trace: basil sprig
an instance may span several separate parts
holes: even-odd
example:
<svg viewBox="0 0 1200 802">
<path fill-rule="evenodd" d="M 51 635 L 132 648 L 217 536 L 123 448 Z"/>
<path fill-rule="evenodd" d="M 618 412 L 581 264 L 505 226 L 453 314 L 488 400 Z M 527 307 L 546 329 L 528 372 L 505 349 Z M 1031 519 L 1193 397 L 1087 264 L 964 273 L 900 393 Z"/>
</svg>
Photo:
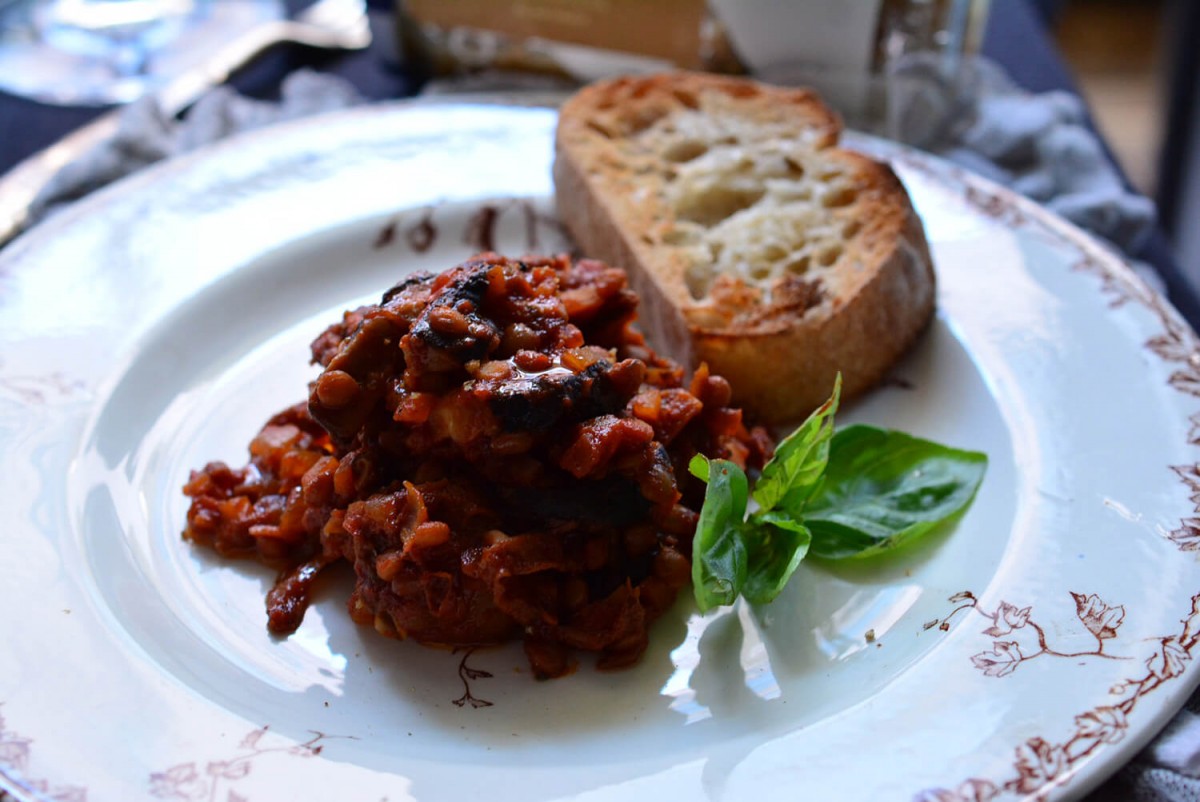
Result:
<svg viewBox="0 0 1200 802">
<path fill-rule="evenodd" d="M 900 432 L 856 424 L 834 432 L 833 418 L 838 406 L 841 383 L 839 376 L 830 399 L 778 445 L 774 458 L 765 465 L 751 495 L 758 509 L 746 516 L 750 496 L 746 474 L 733 462 L 696 455 L 688 468 L 708 485 L 693 545 L 693 591 L 701 612 L 736 600 L 739 594 L 757 605 L 776 598 L 807 554 L 835 562 L 873 557 L 918 540 L 967 508 L 973 499 L 987 469 L 986 454 L 956 449 Z"/>
</svg>

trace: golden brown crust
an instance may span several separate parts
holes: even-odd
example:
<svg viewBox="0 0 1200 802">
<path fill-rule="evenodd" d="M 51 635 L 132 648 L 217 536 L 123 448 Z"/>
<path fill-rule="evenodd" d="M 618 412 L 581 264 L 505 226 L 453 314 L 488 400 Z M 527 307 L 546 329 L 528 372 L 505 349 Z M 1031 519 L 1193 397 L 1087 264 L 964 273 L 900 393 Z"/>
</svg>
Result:
<svg viewBox="0 0 1200 802">
<path fill-rule="evenodd" d="M 768 422 L 796 419 L 826 399 L 839 370 L 849 399 L 879 382 L 932 318 L 935 280 L 923 229 L 899 180 L 887 166 L 836 146 L 841 124 L 813 93 L 720 76 L 675 73 L 602 82 L 585 88 L 563 106 L 557 135 L 554 173 L 559 214 L 584 253 L 625 267 L 642 299 L 641 323 L 655 346 L 682 361 L 704 361 L 734 384 L 736 401 Z"/>
</svg>

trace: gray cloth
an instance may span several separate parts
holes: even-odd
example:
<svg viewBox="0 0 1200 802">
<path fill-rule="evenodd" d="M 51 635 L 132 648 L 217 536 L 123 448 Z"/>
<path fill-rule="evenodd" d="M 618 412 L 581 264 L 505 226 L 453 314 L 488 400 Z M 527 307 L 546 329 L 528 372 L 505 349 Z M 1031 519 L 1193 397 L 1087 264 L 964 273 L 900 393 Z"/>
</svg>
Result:
<svg viewBox="0 0 1200 802">
<path fill-rule="evenodd" d="M 1087 802 L 1200 802 L 1200 714 L 1200 695 L 1194 695 L 1187 704 L 1152 742 L 1149 746 L 1092 796 Z"/>
<path fill-rule="evenodd" d="M 1016 87 L 998 66 L 983 58 L 965 60 L 952 72 L 945 71 L 940 61 L 926 54 L 913 54 L 900 58 L 886 77 L 889 101 L 885 135 L 938 154 L 1037 201 L 1063 217 L 1127 254 L 1137 252 L 1150 236 L 1156 221 L 1156 208 L 1149 199 L 1128 189 L 1089 125 L 1085 105 L 1076 95 L 1059 91 L 1035 95 Z M 1162 280 L 1148 265 L 1133 263 L 1134 269 L 1162 292 Z"/>
<path fill-rule="evenodd" d="M 155 162 L 190 151 L 228 136 L 274 123 L 358 104 L 363 100 L 354 88 L 342 79 L 308 70 L 299 70 L 284 79 L 279 102 L 259 101 L 247 98 L 224 86 L 209 91 L 178 121 L 163 114 L 151 96 L 135 101 L 121 111 L 118 132 L 114 137 L 69 163 L 44 187 L 31 205 L 31 221 L 36 221 L 95 190 Z"/>
</svg>

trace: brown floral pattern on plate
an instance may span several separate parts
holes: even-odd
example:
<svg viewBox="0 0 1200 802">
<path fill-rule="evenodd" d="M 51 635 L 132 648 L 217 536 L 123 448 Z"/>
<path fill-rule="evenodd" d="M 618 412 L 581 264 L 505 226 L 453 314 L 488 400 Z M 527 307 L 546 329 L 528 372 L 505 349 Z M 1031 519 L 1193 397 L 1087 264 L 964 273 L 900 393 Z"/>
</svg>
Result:
<svg viewBox="0 0 1200 802">
<path fill-rule="evenodd" d="M 1077 618 L 1094 641 L 1094 645 L 1086 649 L 1057 648 L 1050 643 L 1046 626 L 1032 618 L 1033 606 L 1020 607 L 1002 600 L 992 612 L 985 610 L 972 592 L 964 591 L 950 597 L 949 601 L 959 604 L 943 619 L 936 619 L 925 624 L 924 629 L 938 628 L 942 631 L 949 630 L 950 620 L 962 612 L 972 610 L 990 621 L 992 625 L 981 631 L 992 638 L 1007 638 L 993 641 L 992 649 L 972 655 L 971 662 L 987 676 L 1002 677 L 1012 673 L 1022 663 L 1043 656 L 1066 658 L 1095 657 L 1110 659 L 1132 659 L 1126 656 L 1114 655 L 1104 651 L 1106 641 L 1115 638 L 1125 615 L 1124 605 L 1109 605 L 1095 594 L 1070 593 L 1075 603 Z M 1061 626 L 1054 629 L 1061 633 Z"/>
<path fill-rule="evenodd" d="M 323 751 L 322 742 L 332 737 L 313 730 L 311 738 L 301 743 L 283 743 L 268 747 L 261 743 L 269 730 L 268 725 L 248 732 L 239 743 L 237 752 L 227 759 L 203 762 L 193 761 L 178 764 L 163 771 L 151 773 L 149 780 L 149 794 L 162 799 L 175 799 L 195 802 L 224 800 L 228 802 L 248 802 L 248 798 L 237 792 L 232 786 L 249 775 L 262 757 L 274 753 L 303 758 L 315 757 Z"/>
<path fill-rule="evenodd" d="M 32 747 L 34 740 L 7 729 L 3 713 L 0 709 L 0 776 L 15 788 L 50 802 L 87 802 L 87 788 L 79 786 L 60 786 L 43 779 L 26 778 L 25 773 L 29 769 Z M 0 802 L 16 802 L 15 798 L 0 787 Z"/>
<path fill-rule="evenodd" d="M 1135 676 L 1108 689 L 1113 702 L 1098 706 L 1074 716 L 1074 728 L 1059 742 L 1035 735 L 1015 747 L 1011 775 L 1004 779 L 971 778 L 952 789 L 927 789 L 914 796 L 914 802 L 988 802 L 1008 792 L 1034 800 L 1043 800 L 1074 777 L 1073 767 L 1105 744 L 1117 744 L 1126 737 L 1130 717 L 1140 700 L 1183 673 L 1200 638 L 1200 593 L 1192 597 L 1190 614 L 1181 622 L 1181 631 L 1149 641 L 1153 647 Z M 959 605 L 944 618 L 927 623 L 925 628 L 941 627 L 963 611 L 974 610 L 993 622 L 983 633 L 996 638 L 1027 627 L 1035 631 L 1042 650 L 1024 654 L 1015 641 L 994 641 L 993 650 L 972 655 L 971 662 L 987 676 L 1004 677 L 1012 674 L 1021 663 L 1043 655 L 1062 657 L 1096 657 L 1133 660 L 1104 653 L 1104 642 L 1116 638 L 1125 613 L 1123 606 L 1110 606 L 1095 595 L 1071 594 L 1075 602 L 1077 618 L 1096 640 L 1095 650 L 1068 654 L 1047 647 L 1045 629 L 1032 619 L 1032 607 L 1019 608 L 1001 601 L 993 613 L 981 608 L 973 593 L 965 591 L 950 597 L 950 601 Z"/>
<path fill-rule="evenodd" d="M 1146 671 L 1108 689 L 1114 702 L 1076 714 L 1073 728 L 1060 740 L 1034 735 L 1014 747 L 1012 775 L 1002 780 L 971 777 L 955 787 L 926 789 L 914 795 L 914 802 L 989 802 L 1007 793 L 1031 800 L 1044 800 L 1067 785 L 1076 774 L 1079 763 L 1105 744 L 1117 744 L 1127 736 L 1130 716 L 1140 700 L 1185 672 L 1200 634 L 1200 594 L 1194 595 L 1179 632 L 1152 639 L 1153 649 L 1142 661 Z M 888 151 L 894 162 L 959 188 L 963 201 L 986 217 L 1007 226 L 1024 228 L 1054 243 L 1068 243 L 1079 251 L 1071 269 L 1095 276 L 1112 309 L 1136 304 L 1151 314 L 1163 331 L 1144 342 L 1144 347 L 1165 362 L 1176 367 L 1168 379 L 1169 386 L 1186 395 L 1200 398 L 1200 338 L 1159 293 L 1146 284 L 1118 253 L 1049 216 L 1028 214 L 1031 202 L 1006 189 L 995 187 L 959 168 L 936 165 L 913 152 L 895 148 Z M 1022 650 L 1019 639 L 993 640 L 992 649 L 971 655 L 972 665 L 991 678 L 1011 675 L 1021 664 L 1041 656 L 1135 659 L 1106 653 L 1105 643 L 1116 637 L 1126 611 L 1123 605 L 1109 605 L 1095 594 L 1072 593 L 1078 619 L 1096 641 L 1094 649 L 1075 652 L 1056 651 L 1047 641 L 1046 630 L 1032 619 L 1032 606 L 1021 607 L 1001 601 L 991 613 L 981 607 L 973 593 L 964 591 L 948 599 L 958 605 L 946 617 L 926 623 L 925 628 L 947 631 L 952 617 L 971 609 L 993 621 L 983 634 L 998 638 L 1026 628 L 1036 633 L 1036 646 Z M 1200 463 L 1169 467 L 1187 487 L 1196 511 L 1163 535 L 1182 551 L 1200 551 L 1200 467 Z M 1191 416 L 1188 445 L 1200 445 L 1200 413 Z"/>
</svg>

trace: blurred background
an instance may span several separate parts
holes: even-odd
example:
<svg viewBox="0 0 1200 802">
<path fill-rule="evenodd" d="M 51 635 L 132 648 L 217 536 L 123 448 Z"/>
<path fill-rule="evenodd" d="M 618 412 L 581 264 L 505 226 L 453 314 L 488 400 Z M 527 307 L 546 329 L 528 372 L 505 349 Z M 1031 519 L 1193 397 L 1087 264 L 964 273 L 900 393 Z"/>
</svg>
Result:
<svg viewBox="0 0 1200 802">
<path fill-rule="evenodd" d="M 1157 201 L 1163 226 L 1167 229 L 1186 272 L 1195 273 L 1200 266 L 1200 234 L 1187 222 L 1200 216 L 1200 192 L 1194 188 L 1200 181 L 1200 108 L 1197 103 L 1197 48 L 1200 43 L 1200 4 L 1194 0 L 1038 0 L 1043 14 L 1093 113 L 1095 121 L 1135 188 Z"/>
<path fill-rule="evenodd" d="M 1157 185 L 1158 156 L 1162 148 L 1168 101 L 1169 61 L 1166 57 L 1166 18 L 1167 3 L 1162 0 L 1068 0 L 1047 4 L 1056 40 L 1073 70 L 1102 130 L 1135 186 L 1144 193 L 1153 195 Z"/>
<path fill-rule="evenodd" d="M 950 138 L 970 116 L 964 98 L 998 94 L 995 84 L 983 90 L 955 60 L 930 62 L 923 54 L 982 51 L 1031 101 L 1016 119 L 1002 108 L 986 121 L 991 135 L 1016 136 L 1041 114 L 1063 110 L 1043 93 L 1081 91 L 1102 142 L 1122 170 L 1125 186 L 1103 159 L 1111 196 L 1134 189 L 1157 203 L 1160 228 L 1148 246 L 1122 229 L 1107 231 L 1070 218 L 1160 270 L 1179 274 L 1169 290 L 1175 303 L 1200 327 L 1200 227 L 1187 224 L 1200 216 L 1200 59 L 1200 0 L 877 0 L 869 2 L 742 0 L 504 0 L 57 0 L 0 0 L 0 174 L 100 114 L 98 103 L 132 100 L 155 78 L 161 87 L 175 75 L 185 76 L 221 45 L 273 25 L 277 17 L 289 18 L 287 31 L 265 34 L 273 40 L 319 46 L 268 53 L 234 76 L 233 87 L 252 98 L 277 99 L 284 76 L 304 66 L 337 74 L 367 99 L 395 98 L 423 91 L 480 91 L 508 87 L 514 71 L 548 79 L 553 72 L 576 81 L 614 66 L 595 51 L 619 51 L 657 62 L 724 70 L 732 63 L 767 80 L 816 85 L 853 125 L 943 153 L 960 144 Z M 61 29 L 87 9 L 109 12 L 164 8 L 169 25 L 134 20 L 93 25 L 95 36 L 71 41 L 92 49 L 67 56 L 58 68 L 2 60 L 29 56 L 41 43 L 67 42 Z M 1021 191 L 1050 206 L 1092 186 L 1082 179 L 1034 195 L 1027 180 Z M 632 28 L 601 17 L 582 25 L 587 8 L 635 9 L 641 24 Z M 1095 220 L 1132 215 L 1127 197 L 1109 198 L 1087 210 Z M 27 85 L 47 78 L 62 78 L 54 108 Z M 883 75 L 896 93 L 891 112 L 882 112 L 875 83 Z M 793 20 L 798 10 L 818 21 L 808 26 L 772 24 L 779 14 Z M 169 119 L 196 99 L 179 97 L 162 105 Z M 150 50 L 144 42 L 157 30 L 172 45 Z M 186 22 L 195 26 L 192 39 L 166 37 Z M 1146 226 L 1150 205 L 1136 197 L 1142 231 Z M 1087 125 L 1077 102 L 1069 125 Z M 1004 163 L 1012 178 L 1033 166 Z M 0 246 L 5 241 L 3 201 L 0 197 Z M 528 48 L 509 46 L 523 38 L 543 44 Z M 83 64 L 104 74 L 92 82 Z"/>
</svg>

